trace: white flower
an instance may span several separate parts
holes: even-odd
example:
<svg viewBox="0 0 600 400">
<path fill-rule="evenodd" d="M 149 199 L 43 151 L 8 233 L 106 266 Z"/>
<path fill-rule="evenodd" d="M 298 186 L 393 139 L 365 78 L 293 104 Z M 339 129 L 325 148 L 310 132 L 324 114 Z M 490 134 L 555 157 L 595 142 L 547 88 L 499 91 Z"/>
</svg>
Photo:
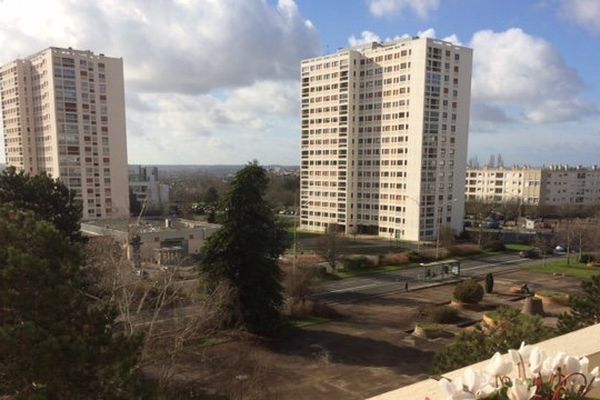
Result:
<svg viewBox="0 0 600 400">
<path fill-rule="evenodd" d="M 580 372 L 581 368 L 581 366 L 580 361 L 576 358 L 572 356 L 567 356 L 566 358 L 565 356 L 563 363 L 564 363 L 564 367 L 563 374 L 566 375 L 570 375 L 568 374 Z"/>
<path fill-rule="evenodd" d="M 567 355 L 561 352 L 552 357 L 547 357 L 544 361 L 540 372 L 543 378 L 548 378 L 556 372 L 558 368 L 562 367 L 564 360 Z"/>
<path fill-rule="evenodd" d="M 591 386 L 594 387 L 600 387 L 600 369 L 599 367 L 595 367 L 591 372 L 590 374 L 590 378 L 588 379 L 588 384 L 590 383 L 590 379 L 591 379 Z"/>
<path fill-rule="evenodd" d="M 512 387 L 511 386 L 508 391 L 507 394 L 510 400 L 530 400 L 534 396 L 537 388 L 533 385 L 530 389 L 527 382 L 518 379 L 514 379 Z"/>
<path fill-rule="evenodd" d="M 529 358 L 529 369 L 531 373 L 535 376 L 539 374 L 542 368 L 544 362 L 546 358 L 546 354 L 537 347 L 534 347 L 531 351 Z"/>
<path fill-rule="evenodd" d="M 499 352 L 496 352 L 490 360 L 487 365 L 486 369 L 489 374 L 495 377 L 501 376 L 505 376 L 511 372 L 513 364 L 510 362 L 504 362 L 503 358 Z"/>
<path fill-rule="evenodd" d="M 464 391 L 460 379 L 452 382 L 445 378 L 442 378 L 439 383 L 446 396 L 446 400 L 475 400 L 476 398 L 474 394 Z"/>
<path fill-rule="evenodd" d="M 528 360 L 531 352 L 533 350 L 533 346 L 529 345 L 526 345 L 525 342 L 522 342 L 518 351 L 524 361 Z"/>
<path fill-rule="evenodd" d="M 479 398 L 485 398 L 497 391 L 497 389 L 493 386 L 494 382 L 494 378 L 486 373 L 477 372 L 470 368 L 467 368 L 464 372 L 463 377 L 463 381 L 464 385 L 468 391 L 472 393 Z"/>
<path fill-rule="evenodd" d="M 596 387 L 600 386 L 600 380 L 599 373 L 600 375 L 600 370 L 597 366 L 589 373 L 589 359 L 586 357 L 582 357 L 579 361 L 580 368 L 578 372 L 585 376 L 585 382 L 589 385 L 591 384 L 592 387 Z M 574 376 L 574 383 L 583 385 L 584 381 L 581 376 Z"/>
</svg>

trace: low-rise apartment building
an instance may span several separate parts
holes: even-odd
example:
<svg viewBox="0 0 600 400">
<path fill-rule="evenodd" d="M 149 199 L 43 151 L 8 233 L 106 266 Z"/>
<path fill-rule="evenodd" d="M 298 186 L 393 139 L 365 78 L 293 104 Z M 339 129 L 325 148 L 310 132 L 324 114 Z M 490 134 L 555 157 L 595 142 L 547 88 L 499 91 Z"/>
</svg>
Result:
<svg viewBox="0 0 600 400">
<path fill-rule="evenodd" d="M 473 200 L 478 199 L 491 202 L 501 202 L 518 201 L 523 204 L 554 207 L 569 206 L 592 206 L 600 204 L 600 169 L 596 166 L 588 167 L 560 165 L 554 165 L 547 167 L 543 167 L 483 168 L 467 169 L 465 183 L 465 200 Z"/>
<path fill-rule="evenodd" d="M 85 222 L 81 224 L 81 229 L 84 235 L 91 237 L 105 236 L 110 237 L 122 243 L 127 250 L 127 256 L 130 261 L 134 261 L 134 253 L 133 238 L 139 235 L 140 243 L 139 254 L 141 262 L 153 263 L 161 265 L 175 264 L 184 257 L 199 254 L 209 236 L 219 229 L 221 225 L 199 221 L 195 221 L 175 218 L 159 219 L 144 218 L 139 221 L 132 219 L 125 219 L 94 221 Z"/>
<path fill-rule="evenodd" d="M 152 213 L 159 213 L 163 211 L 168 204 L 170 193 L 169 185 L 160 183 L 158 177 L 158 167 L 147 167 L 137 166 L 129 170 L 129 185 L 130 193 L 134 196 L 136 201 L 141 205 L 145 205 L 145 211 Z"/>
<path fill-rule="evenodd" d="M 472 200 L 479 199 L 491 202 L 498 202 L 519 201 L 527 204 L 538 205 L 540 201 L 540 194 L 542 169 L 525 167 L 505 168 L 486 168 L 467 169 L 466 173 L 465 190 L 465 196 L 466 200 Z"/>
</svg>

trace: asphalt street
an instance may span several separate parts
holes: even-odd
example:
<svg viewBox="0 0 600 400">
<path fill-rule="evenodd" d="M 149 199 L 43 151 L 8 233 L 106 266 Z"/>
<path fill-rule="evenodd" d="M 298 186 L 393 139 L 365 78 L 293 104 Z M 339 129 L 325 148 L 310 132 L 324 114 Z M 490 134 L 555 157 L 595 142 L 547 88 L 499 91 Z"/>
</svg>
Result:
<svg viewBox="0 0 600 400">
<path fill-rule="evenodd" d="M 365 275 L 326 283 L 319 288 L 318 292 L 312 295 L 312 299 L 336 303 L 343 303 L 358 302 L 362 299 L 369 297 L 381 295 L 386 293 L 405 290 L 407 282 L 409 290 L 432 286 L 441 282 L 437 280 L 423 280 L 423 268 L 412 268 L 398 271 Z M 526 265 L 540 262 L 540 260 L 532 260 L 520 258 L 517 254 L 500 254 L 461 261 L 461 277 L 481 277 L 488 273 L 500 273 L 518 269 Z"/>
</svg>

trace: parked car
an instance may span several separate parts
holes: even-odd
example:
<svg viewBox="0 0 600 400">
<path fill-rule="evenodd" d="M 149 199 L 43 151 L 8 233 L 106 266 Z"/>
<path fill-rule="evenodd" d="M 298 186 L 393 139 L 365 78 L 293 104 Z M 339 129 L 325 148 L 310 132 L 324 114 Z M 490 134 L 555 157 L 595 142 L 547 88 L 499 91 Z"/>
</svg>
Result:
<svg viewBox="0 0 600 400">
<path fill-rule="evenodd" d="M 539 258 L 540 255 L 538 251 L 534 249 L 529 249 L 531 250 L 527 250 L 521 251 L 519 252 L 519 256 L 522 258 L 531 258 L 531 259 L 535 258 Z"/>
<path fill-rule="evenodd" d="M 561 245 L 558 245 L 554 248 L 553 253 L 556 254 L 564 254 L 566 253 L 566 249 L 565 247 Z"/>
<path fill-rule="evenodd" d="M 484 226 L 489 229 L 499 229 L 500 227 L 500 225 L 499 221 L 492 219 L 486 219 L 485 224 Z"/>
</svg>

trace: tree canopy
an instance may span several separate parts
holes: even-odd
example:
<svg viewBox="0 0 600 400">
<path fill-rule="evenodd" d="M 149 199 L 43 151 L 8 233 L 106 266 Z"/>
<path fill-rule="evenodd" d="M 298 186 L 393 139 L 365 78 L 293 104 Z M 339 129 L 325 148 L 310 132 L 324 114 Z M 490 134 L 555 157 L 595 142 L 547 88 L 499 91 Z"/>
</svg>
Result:
<svg viewBox="0 0 600 400">
<path fill-rule="evenodd" d="M 80 204 L 74 199 L 74 193 L 58 180 L 53 179 L 44 173 L 36 175 L 30 175 L 21 171 L 17 171 L 14 167 L 9 167 L 0 174 L 0 204 L 9 204 L 18 209 L 32 211 L 38 218 L 52 223 L 55 227 L 72 241 L 81 241 L 80 226 L 80 221 L 82 213 Z"/>
<path fill-rule="evenodd" d="M 263 334 L 272 332 L 278 328 L 280 320 L 280 310 L 283 300 L 281 277 L 278 261 L 286 246 L 285 232 L 276 225 L 273 212 L 264 198 L 268 183 L 266 171 L 254 161 L 238 172 L 233 180 L 230 188 L 223 198 L 221 204 L 221 229 L 210 236 L 204 248 L 201 268 L 206 274 L 208 280 L 213 286 L 225 279 L 235 290 L 235 302 L 238 315 L 231 314 L 250 331 Z"/>
<path fill-rule="evenodd" d="M 89 284 L 82 269 L 83 258 L 79 246 L 67 239 L 59 229 L 47 221 L 40 221 L 36 214 L 4 205 L 0 209 L 0 360 L 0 397 L 5 395 L 20 398 L 50 398 L 121 399 L 132 398 L 132 380 L 137 370 L 140 337 L 128 338 L 115 334 L 113 327 L 116 314 L 110 306 L 101 305 L 86 295 Z"/>
<path fill-rule="evenodd" d="M 563 334 L 595 324 L 600 323 L 600 274 L 592 277 L 591 280 L 582 281 L 581 285 L 582 289 L 581 293 L 572 296 L 569 301 L 571 308 L 570 313 L 563 314 L 559 318 L 557 328 Z"/>
</svg>

